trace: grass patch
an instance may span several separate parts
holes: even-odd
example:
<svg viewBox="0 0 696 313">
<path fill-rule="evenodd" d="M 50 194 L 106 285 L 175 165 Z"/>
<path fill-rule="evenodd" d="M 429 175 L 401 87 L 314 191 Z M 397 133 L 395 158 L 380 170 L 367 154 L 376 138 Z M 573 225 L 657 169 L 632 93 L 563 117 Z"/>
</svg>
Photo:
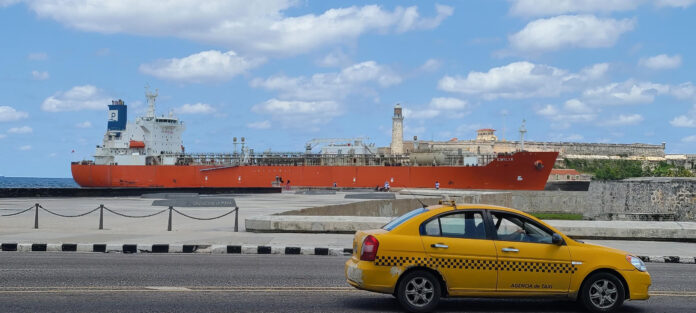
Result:
<svg viewBox="0 0 696 313">
<path fill-rule="evenodd" d="M 583 220 L 583 215 L 581 214 L 569 213 L 530 213 L 531 215 L 543 220 Z"/>
</svg>

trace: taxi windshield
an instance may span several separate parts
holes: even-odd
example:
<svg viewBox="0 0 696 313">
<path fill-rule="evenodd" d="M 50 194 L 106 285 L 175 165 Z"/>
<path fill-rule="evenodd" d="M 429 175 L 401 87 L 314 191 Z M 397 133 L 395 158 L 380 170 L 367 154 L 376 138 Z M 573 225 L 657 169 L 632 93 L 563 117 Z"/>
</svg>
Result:
<svg viewBox="0 0 696 313">
<path fill-rule="evenodd" d="M 426 209 L 424 208 L 420 208 L 413 210 L 399 217 L 394 219 L 382 227 L 382 229 L 384 229 L 388 231 L 390 231 L 399 225 L 408 220 L 426 211 Z"/>
</svg>

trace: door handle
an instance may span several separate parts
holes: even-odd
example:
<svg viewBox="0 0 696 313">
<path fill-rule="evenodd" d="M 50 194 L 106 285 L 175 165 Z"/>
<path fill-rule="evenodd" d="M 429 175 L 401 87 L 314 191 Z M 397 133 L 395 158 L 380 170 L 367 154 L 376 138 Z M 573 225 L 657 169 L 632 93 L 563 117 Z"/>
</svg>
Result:
<svg viewBox="0 0 696 313">
<path fill-rule="evenodd" d="M 439 243 L 435 243 L 437 244 L 431 244 L 431 247 L 435 248 L 439 248 L 446 249 L 449 247 L 447 245 Z"/>
<path fill-rule="evenodd" d="M 519 249 L 513 248 L 502 248 L 502 252 L 519 252 Z"/>
</svg>

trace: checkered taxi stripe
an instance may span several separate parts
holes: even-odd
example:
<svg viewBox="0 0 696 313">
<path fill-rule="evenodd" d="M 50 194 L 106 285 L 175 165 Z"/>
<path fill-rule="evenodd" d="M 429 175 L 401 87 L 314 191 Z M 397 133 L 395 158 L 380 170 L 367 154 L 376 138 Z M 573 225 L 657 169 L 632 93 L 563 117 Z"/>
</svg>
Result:
<svg viewBox="0 0 696 313">
<path fill-rule="evenodd" d="M 376 256 L 375 261 L 375 266 L 385 266 L 389 267 L 396 266 L 401 267 L 414 265 L 435 268 L 462 269 L 467 270 L 496 270 L 518 272 L 557 273 L 567 273 L 574 274 L 576 271 L 576 266 L 572 264 L 568 263 L 533 262 L 515 261 L 482 260 L 478 259 L 448 258 L 414 257 L 400 256 Z"/>
</svg>

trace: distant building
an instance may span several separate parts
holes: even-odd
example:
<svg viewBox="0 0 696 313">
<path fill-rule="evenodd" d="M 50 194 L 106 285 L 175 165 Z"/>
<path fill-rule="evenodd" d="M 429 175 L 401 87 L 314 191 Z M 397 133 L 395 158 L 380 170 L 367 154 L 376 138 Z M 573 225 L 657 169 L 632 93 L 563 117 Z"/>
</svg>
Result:
<svg viewBox="0 0 696 313">
<path fill-rule="evenodd" d="M 644 162 L 666 162 L 678 166 L 682 166 L 688 169 L 696 169 L 696 155 L 692 154 L 669 155 L 665 153 L 666 143 L 659 144 L 633 143 L 627 144 L 567 142 L 529 141 L 517 141 L 499 140 L 495 133 L 496 129 L 486 128 L 477 130 L 476 139 L 462 140 L 455 138 L 445 141 L 420 140 L 414 136 L 413 140 L 403 141 L 403 124 L 402 107 L 397 104 L 394 109 L 392 136 L 392 141 L 390 147 L 379 147 L 376 152 L 381 155 L 411 155 L 413 160 L 413 153 L 420 154 L 424 153 L 448 155 L 494 155 L 502 153 L 513 153 L 522 149 L 535 152 L 542 151 L 559 151 L 559 162 L 565 159 L 617 159 L 638 160 Z M 526 131 L 523 125 L 520 131 Z"/>
</svg>

